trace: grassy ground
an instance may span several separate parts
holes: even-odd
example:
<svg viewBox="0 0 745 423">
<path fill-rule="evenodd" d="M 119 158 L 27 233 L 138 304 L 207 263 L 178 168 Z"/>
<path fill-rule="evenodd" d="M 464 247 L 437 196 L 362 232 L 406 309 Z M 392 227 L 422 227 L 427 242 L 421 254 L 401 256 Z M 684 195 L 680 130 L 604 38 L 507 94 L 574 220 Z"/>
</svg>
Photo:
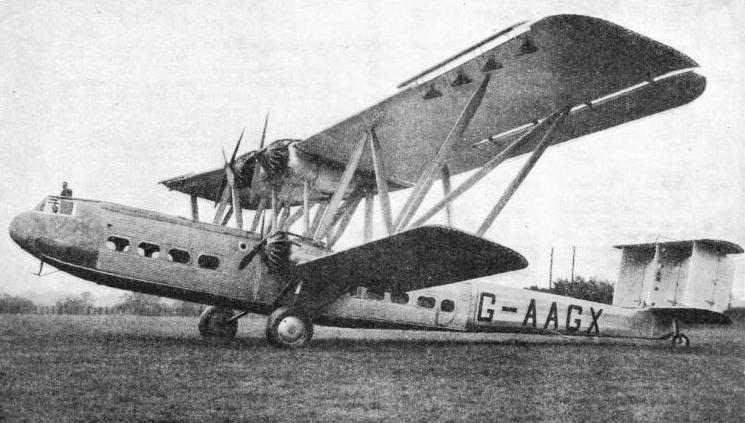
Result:
<svg viewBox="0 0 745 423">
<path fill-rule="evenodd" d="M 292 352 L 269 347 L 263 338 L 263 318 L 242 319 L 238 338 L 226 344 L 207 342 L 196 335 L 196 318 L 117 316 L 30 316 L 0 315 L 0 420 L 53 421 L 435 421 L 745 421 L 745 326 L 687 330 L 693 345 L 686 351 L 671 351 L 666 343 L 500 335 L 434 333 L 316 328 L 316 337 L 309 348 Z"/>
</svg>

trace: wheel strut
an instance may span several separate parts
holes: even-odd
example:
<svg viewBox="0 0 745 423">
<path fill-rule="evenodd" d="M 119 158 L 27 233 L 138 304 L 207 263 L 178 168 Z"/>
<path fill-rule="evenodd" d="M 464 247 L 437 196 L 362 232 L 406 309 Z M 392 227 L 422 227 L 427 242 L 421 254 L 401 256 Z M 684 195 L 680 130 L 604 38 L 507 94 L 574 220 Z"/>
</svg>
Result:
<svg viewBox="0 0 745 423">
<path fill-rule="evenodd" d="M 671 339 L 671 348 L 681 347 L 684 348 L 688 348 L 690 343 L 689 338 L 684 334 L 680 332 L 680 327 L 678 319 L 673 319 L 673 333 Z"/>
</svg>

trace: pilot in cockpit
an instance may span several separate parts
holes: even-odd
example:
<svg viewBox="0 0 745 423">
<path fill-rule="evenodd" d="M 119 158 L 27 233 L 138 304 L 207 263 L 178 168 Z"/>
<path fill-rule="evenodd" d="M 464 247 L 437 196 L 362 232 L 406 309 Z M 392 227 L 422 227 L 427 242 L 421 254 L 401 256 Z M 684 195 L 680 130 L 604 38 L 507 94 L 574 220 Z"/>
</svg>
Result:
<svg viewBox="0 0 745 423">
<path fill-rule="evenodd" d="M 73 192 L 68 186 L 68 184 L 65 180 L 62 185 L 62 190 L 60 194 L 60 197 L 71 197 L 73 196 Z"/>
</svg>

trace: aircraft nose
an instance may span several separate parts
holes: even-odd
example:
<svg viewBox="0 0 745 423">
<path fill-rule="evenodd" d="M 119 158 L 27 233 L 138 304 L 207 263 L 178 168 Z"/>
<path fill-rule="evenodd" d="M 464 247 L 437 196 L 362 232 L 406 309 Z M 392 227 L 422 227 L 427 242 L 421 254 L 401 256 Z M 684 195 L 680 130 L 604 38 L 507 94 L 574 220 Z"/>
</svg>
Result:
<svg viewBox="0 0 745 423">
<path fill-rule="evenodd" d="M 12 240 L 17 243 L 20 247 L 29 252 L 34 253 L 34 247 L 33 249 L 35 228 L 37 227 L 37 223 L 33 217 L 31 212 L 24 212 L 15 217 L 11 222 L 9 226 L 9 233 Z"/>
</svg>

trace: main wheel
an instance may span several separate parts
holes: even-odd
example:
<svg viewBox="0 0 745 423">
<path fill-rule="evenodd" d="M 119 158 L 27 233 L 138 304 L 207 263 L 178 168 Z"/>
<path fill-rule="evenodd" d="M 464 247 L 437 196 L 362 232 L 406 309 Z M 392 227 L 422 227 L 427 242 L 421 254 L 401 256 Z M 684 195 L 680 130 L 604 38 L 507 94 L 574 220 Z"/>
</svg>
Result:
<svg viewBox="0 0 745 423">
<path fill-rule="evenodd" d="M 307 317 L 293 309 L 286 307 L 280 307 L 271 313 L 267 321 L 266 334 L 268 341 L 277 346 L 285 348 L 298 348 L 306 346 L 310 341 L 313 335 L 313 324 Z"/>
<path fill-rule="evenodd" d="M 671 343 L 671 347 L 674 348 L 679 347 L 688 348 L 689 346 L 689 339 L 686 335 L 682 334 L 675 334 L 672 338 Z"/>
<path fill-rule="evenodd" d="M 230 320 L 234 314 L 233 310 L 227 308 L 210 306 L 201 314 L 198 327 L 201 336 L 209 338 L 216 338 L 231 339 L 236 335 L 238 324 L 238 320 Z"/>
</svg>

